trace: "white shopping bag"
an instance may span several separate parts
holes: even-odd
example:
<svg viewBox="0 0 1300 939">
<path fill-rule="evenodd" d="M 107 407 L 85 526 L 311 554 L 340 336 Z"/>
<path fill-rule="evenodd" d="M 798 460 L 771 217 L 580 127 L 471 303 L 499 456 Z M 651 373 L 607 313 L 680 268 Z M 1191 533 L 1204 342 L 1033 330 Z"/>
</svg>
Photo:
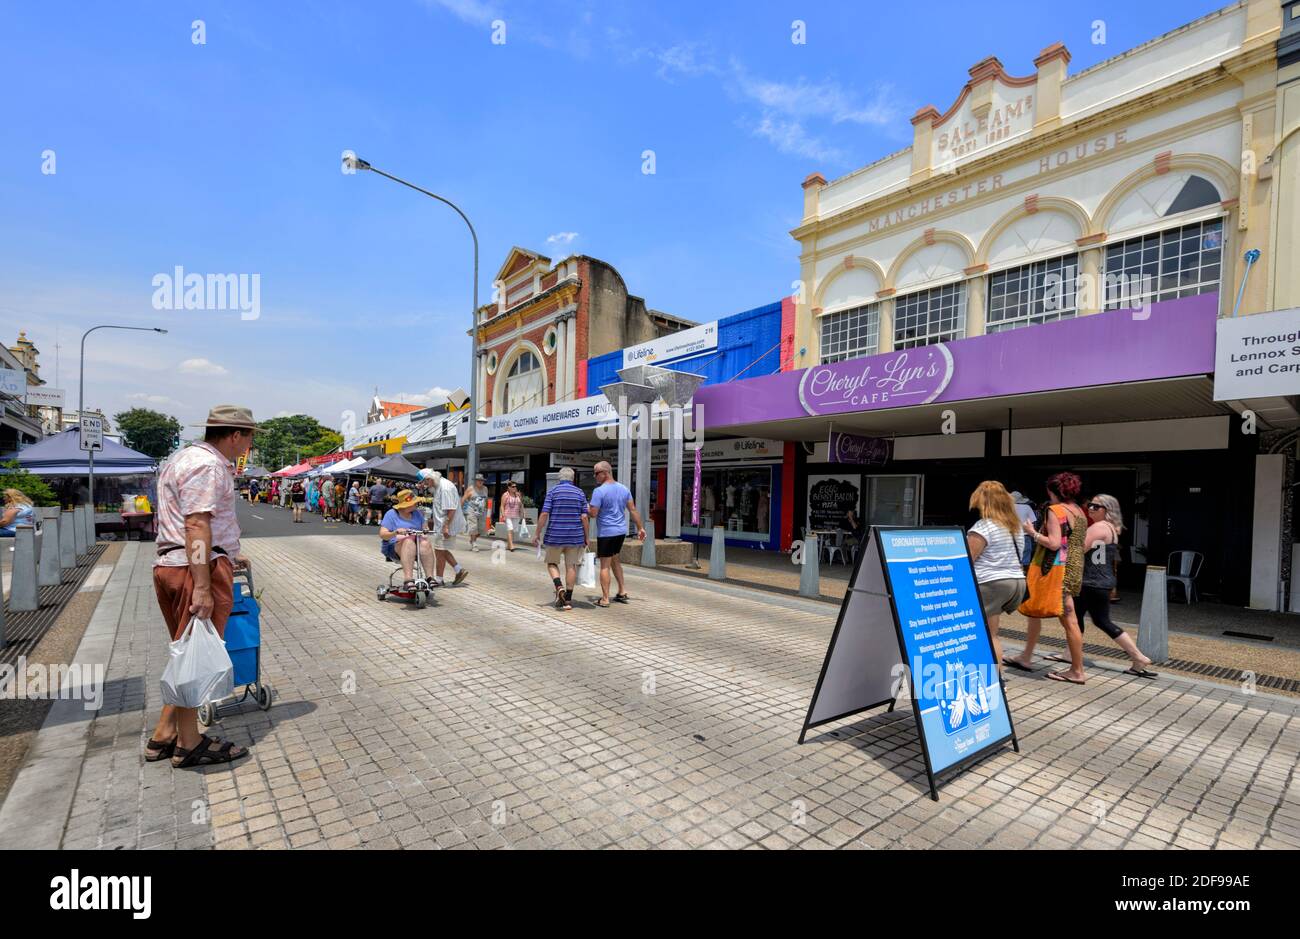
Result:
<svg viewBox="0 0 1300 939">
<path fill-rule="evenodd" d="M 520 540 L 525 540 L 530 537 L 530 533 L 528 527 L 526 518 L 520 517 L 517 535 Z"/>
<path fill-rule="evenodd" d="M 595 553 L 589 551 L 584 553 L 577 572 L 577 586 L 584 588 L 597 588 L 596 559 Z"/>
<path fill-rule="evenodd" d="M 233 664 L 223 641 L 210 621 L 193 617 L 177 641 L 170 642 L 169 659 L 160 682 L 163 704 L 190 708 L 198 708 L 210 702 L 233 695 Z"/>
</svg>

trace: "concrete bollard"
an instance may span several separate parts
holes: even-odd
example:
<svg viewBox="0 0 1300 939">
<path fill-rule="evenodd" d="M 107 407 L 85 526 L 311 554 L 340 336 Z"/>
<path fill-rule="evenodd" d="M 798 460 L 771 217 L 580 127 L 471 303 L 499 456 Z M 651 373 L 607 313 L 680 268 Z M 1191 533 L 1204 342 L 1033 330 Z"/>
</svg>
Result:
<svg viewBox="0 0 1300 939">
<path fill-rule="evenodd" d="M 33 527 L 25 525 L 17 527 L 14 545 L 9 604 L 9 611 L 33 611 L 39 609 L 38 570 L 35 531 Z"/>
<path fill-rule="evenodd" d="M 69 569 L 76 567 L 76 548 L 74 528 L 75 524 L 75 513 L 71 511 L 63 511 L 60 515 L 60 523 L 58 528 L 59 560 L 61 569 Z"/>
<path fill-rule="evenodd" d="M 85 515 L 87 550 L 95 546 L 97 539 L 95 525 L 95 510 L 93 505 L 87 505 Z"/>
<path fill-rule="evenodd" d="M 3 572 L 5 565 L 5 559 L 10 555 L 7 546 L 0 546 L 0 650 L 2 652 L 7 642 L 5 632 L 5 613 L 6 601 L 3 583 Z"/>
<path fill-rule="evenodd" d="M 801 566 L 799 592 L 803 596 L 816 598 L 820 596 L 820 564 L 818 536 L 814 534 L 808 534 L 805 539 L 803 549 L 803 562 Z"/>
<path fill-rule="evenodd" d="M 1139 628 L 1137 645 L 1140 651 L 1156 663 L 1163 663 L 1169 658 L 1168 636 L 1166 567 L 1149 565 L 1146 572 L 1139 622 Z"/>
<path fill-rule="evenodd" d="M 657 566 L 655 543 L 655 532 L 653 520 L 647 519 L 645 523 L 646 538 L 643 543 L 640 562 L 640 566 L 653 568 Z"/>
<path fill-rule="evenodd" d="M 720 526 L 714 526 L 712 534 L 712 542 L 710 554 L 709 579 L 726 580 L 725 539 L 725 529 Z"/>
<path fill-rule="evenodd" d="M 85 510 L 85 505 L 77 505 L 74 510 L 73 526 L 75 550 L 76 556 L 80 558 L 85 555 L 88 549 L 86 537 L 86 529 L 84 516 Z"/>
<path fill-rule="evenodd" d="M 59 558 L 59 538 L 58 533 L 60 510 L 56 507 L 38 509 L 43 521 L 38 566 L 38 586 L 59 586 L 62 581 L 62 571 Z"/>
</svg>

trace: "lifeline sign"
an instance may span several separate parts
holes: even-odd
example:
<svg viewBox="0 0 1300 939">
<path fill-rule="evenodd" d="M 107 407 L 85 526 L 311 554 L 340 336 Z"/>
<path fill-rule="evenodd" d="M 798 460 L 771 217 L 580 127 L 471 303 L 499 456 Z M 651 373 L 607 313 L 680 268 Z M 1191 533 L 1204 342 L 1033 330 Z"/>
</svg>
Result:
<svg viewBox="0 0 1300 939">
<path fill-rule="evenodd" d="M 932 799 L 938 800 L 936 776 L 960 769 L 1008 742 L 1020 752 L 962 528 L 891 528 L 875 527 L 858 559 L 799 739 L 802 744 L 808 729 L 887 704 L 891 712 L 901 697 L 911 696 Z"/>
</svg>

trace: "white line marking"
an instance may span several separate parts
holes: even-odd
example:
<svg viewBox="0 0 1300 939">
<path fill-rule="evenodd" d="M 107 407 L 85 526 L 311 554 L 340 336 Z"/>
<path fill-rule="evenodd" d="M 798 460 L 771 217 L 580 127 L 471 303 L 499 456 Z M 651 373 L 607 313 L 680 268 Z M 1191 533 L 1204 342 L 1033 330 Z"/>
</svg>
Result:
<svg viewBox="0 0 1300 939">
<path fill-rule="evenodd" d="M 252 517 L 260 520 L 264 520 L 263 517 L 252 513 Z"/>
</svg>

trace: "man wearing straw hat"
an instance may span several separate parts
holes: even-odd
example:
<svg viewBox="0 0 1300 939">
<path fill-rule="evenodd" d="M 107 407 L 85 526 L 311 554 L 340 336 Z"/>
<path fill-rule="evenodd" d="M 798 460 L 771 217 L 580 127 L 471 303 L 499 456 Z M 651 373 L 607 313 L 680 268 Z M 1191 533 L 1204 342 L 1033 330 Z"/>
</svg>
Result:
<svg viewBox="0 0 1300 939">
<path fill-rule="evenodd" d="M 172 639 L 178 638 L 193 617 L 209 620 L 222 636 L 233 606 L 233 575 L 235 567 L 248 567 L 248 562 L 240 553 L 240 529 L 237 521 L 233 463 L 251 447 L 256 426 L 249 408 L 219 404 L 208 413 L 203 441 L 186 448 L 166 465 L 158 480 L 157 531 L 157 556 L 154 561 L 154 586 L 160 608 Z M 170 757 L 173 768 L 182 768 L 232 762 L 248 755 L 249 750 L 234 743 L 198 733 L 197 709 L 164 705 L 158 724 L 146 748 L 146 761 L 155 762 Z"/>
</svg>

